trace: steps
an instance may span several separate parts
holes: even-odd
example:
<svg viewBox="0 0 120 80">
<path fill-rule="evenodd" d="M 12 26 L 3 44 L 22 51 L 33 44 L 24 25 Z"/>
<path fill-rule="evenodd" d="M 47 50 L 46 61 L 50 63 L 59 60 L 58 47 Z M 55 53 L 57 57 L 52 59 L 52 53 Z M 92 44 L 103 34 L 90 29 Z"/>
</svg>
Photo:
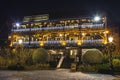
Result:
<svg viewBox="0 0 120 80">
<path fill-rule="evenodd" d="M 60 68 L 62 63 L 64 59 L 64 56 L 62 56 L 59 61 L 58 66 L 57 64 L 57 68 Z"/>
<path fill-rule="evenodd" d="M 71 63 L 75 62 L 73 61 L 75 60 L 68 57 L 65 57 L 62 63 L 60 68 L 63 68 L 70 69 L 71 65 Z"/>
</svg>

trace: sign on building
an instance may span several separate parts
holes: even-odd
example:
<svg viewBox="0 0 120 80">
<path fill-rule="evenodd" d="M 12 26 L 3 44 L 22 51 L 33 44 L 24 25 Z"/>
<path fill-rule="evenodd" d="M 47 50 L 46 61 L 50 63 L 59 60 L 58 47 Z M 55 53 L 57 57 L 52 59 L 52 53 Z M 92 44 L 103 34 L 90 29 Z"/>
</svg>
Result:
<svg viewBox="0 0 120 80">
<path fill-rule="evenodd" d="M 44 14 L 42 15 L 34 15 L 33 17 L 33 21 L 37 22 L 36 21 L 48 20 L 49 19 L 49 15 L 48 14 Z"/>
<path fill-rule="evenodd" d="M 104 28 L 104 24 L 102 23 L 96 24 L 98 23 L 92 24 L 94 23 L 84 23 L 80 26 L 83 28 Z"/>
<path fill-rule="evenodd" d="M 32 18 L 32 16 L 26 16 L 23 18 L 23 22 L 30 22 Z"/>
<path fill-rule="evenodd" d="M 35 22 L 39 21 L 48 20 L 49 19 L 49 15 L 47 14 L 42 14 L 44 15 L 39 15 L 27 16 L 24 17 L 23 22 L 28 22 L 32 21 Z"/>
</svg>

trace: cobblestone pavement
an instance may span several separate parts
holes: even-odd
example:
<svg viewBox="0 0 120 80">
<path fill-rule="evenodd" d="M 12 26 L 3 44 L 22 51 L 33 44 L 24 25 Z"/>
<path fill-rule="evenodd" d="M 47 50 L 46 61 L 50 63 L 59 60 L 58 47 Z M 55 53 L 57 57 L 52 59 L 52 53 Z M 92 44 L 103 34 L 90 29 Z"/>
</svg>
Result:
<svg viewBox="0 0 120 80">
<path fill-rule="evenodd" d="M 70 72 L 70 70 L 64 69 L 59 69 L 57 70 L 47 70 L 33 71 L 0 71 L 0 80 L 113 80 L 117 78 L 115 77 L 110 75 L 104 74 L 90 74 L 78 72 Z"/>
</svg>

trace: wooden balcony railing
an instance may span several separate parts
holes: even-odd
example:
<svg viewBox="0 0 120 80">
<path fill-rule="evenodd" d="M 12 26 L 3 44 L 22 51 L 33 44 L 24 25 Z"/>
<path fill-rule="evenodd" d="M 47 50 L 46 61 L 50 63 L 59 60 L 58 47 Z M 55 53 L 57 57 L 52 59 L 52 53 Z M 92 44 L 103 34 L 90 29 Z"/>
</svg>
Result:
<svg viewBox="0 0 120 80">
<path fill-rule="evenodd" d="M 60 27 L 57 26 L 49 27 L 35 28 L 36 27 L 32 28 L 34 27 L 30 28 L 24 28 L 26 29 L 21 28 L 17 29 L 13 29 L 10 31 L 15 32 L 19 32 L 32 31 L 36 31 L 41 30 L 39 31 L 46 30 L 57 30 L 68 29 L 81 28 L 86 28 L 95 29 L 99 29 L 103 28 L 104 25 L 102 24 L 95 24 L 91 25 L 83 25 L 71 26 L 73 25 L 69 26 L 58 26 Z"/>
<path fill-rule="evenodd" d="M 103 44 L 103 39 L 100 39 L 96 40 L 84 40 L 80 41 L 83 43 L 81 44 L 92 44 L 90 45 L 94 44 Z M 44 45 L 55 45 L 53 44 L 57 45 L 55 44 L 61 45 L 62 41 L 57 41 L 53 40 L 51 41 L 44 41 L 44 43 Z M 23 41 L 22 44 L 25 45 L 29 45 L 29 43 L 32 45 L 38 45 L 42 42 L 43 42 L 43 41 L 30 41 L 31 42 L 27 41 Z M 66 42 L 65 40 L 66 44 L 76 44 L 77 45 L 78 40 L 66 40 Z M 13 46 L 14 45 L 20 44 L 17 42 L 13 42 Z M 88 46 L 89 46 L 89 45 L 88 45 Z"/>
</svg>

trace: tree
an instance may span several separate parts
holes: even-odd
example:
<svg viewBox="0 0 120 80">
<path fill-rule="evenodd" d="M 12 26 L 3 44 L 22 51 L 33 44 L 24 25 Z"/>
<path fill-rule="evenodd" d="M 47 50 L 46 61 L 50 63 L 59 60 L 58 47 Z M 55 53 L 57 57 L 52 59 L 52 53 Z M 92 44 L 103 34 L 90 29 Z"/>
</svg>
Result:
<svg viewBox="0 0 120 80">
<path fill-rule="evenodd" d="M 46 50 L 42 48 L 39 48 L 33 52 L 32 58 L 34 63 L 44 63 L 48 61 L 50 56 L 49 55 L 47 51 Z"/>
<path fill-rule="evenodd" d="M 82 62 L 87 64 L 91 64 L 102 63 L 103 59 L 103 53 L 97 49 L 90 49 L 86 51 L 82 56 Z"/>
</svg>

